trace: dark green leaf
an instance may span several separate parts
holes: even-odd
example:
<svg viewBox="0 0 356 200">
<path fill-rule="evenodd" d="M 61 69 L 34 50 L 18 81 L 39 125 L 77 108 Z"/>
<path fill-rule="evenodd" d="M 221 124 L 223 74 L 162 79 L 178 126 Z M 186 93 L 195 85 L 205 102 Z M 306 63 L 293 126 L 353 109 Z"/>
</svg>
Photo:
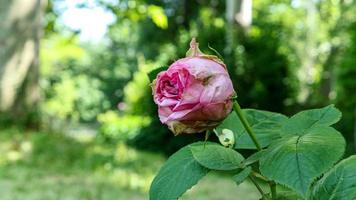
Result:
<svg viewBox="0 0 356 200">
<path fill-rule="evenodd" d="M 194 158 L 192 154 L 190 148 L 190 144 L 172 155 L 160 170 L 159 172 L 152 182 L 149 194 L 151 200 L 161 200 L 165 199 L 170 200 L 177 199 L 185 192 L 193 186 L 203 177 L 207 174 L 209 170 L 201 166 Z M 200 145 L 203 143 L 199 143 Z"/>
<path fill-rule="evenodd" d="M 339 163 L 327 173 L 326 173 L 322 179 L 318 181 L 312 191 L 310 199 L 315 200 L 349 200 L 356 199 L 356 155 L 355 155 L 343 160 Z"/>
<path fill-rule="evenodd" d="M 215 143 L 208 142 L 210 143 L 202 144 L 204 143 L 200 143 L 193 145 L 191 145 L 190 148 L 194 157 L 198 163 L 207 168 L 217 170 L 231 170 L 239 168 L 241 165 L 241 163 L 244 159 L 239 153 L 232 149 L 224 147 Z"/>
<path fill-rule="evenodd" d="M 158 68 L 157 68 L 153 70 L 148 73 L 149 80 L 152 84 L 152 81 L 156 79 L 157 75 L 162 71 L 164 71 L 168 69 L 168 67 L 160 67 Z"/>
<path fill-rule="evenodd" d="M 301 196 L 305 197 L 309 187 L 316 177 L 320 176 L 324 172 L 331 167 L 334 163 L 338 161 L 344 152 L 345 146 L 345 141 L 341 134 L 331 127 L 319 126 L 314 126 L 308 129 L 303 135 L 298 135 L 288 136 L 278 140 L 274 143 L 270 145 L 264 155 L 260 160 L 260 170 L 262 174 L 268 178 L 285 185 L 297 191 Z"/>
<path fill-rule="evenodd" d="M 287 134 L 302 135 L 305 131 L 314 126 L 329 126 L 335 123 L 340 120 L 341 116 L 341 112 L 336 108 L 335 109 L 334 105 L 330 105 L 323 108 L 318 109 L 314 109 L 302 111 L 296 114 L 290 118 L 287 122 L 283 124 L 283 133 Z"/>
<path fill-rule="evenodd" d="M 247 167 L 245 168 L 237 174 L 233 176 L 233 179 L 237 185 L 241 184 L 250 174 L 252 170 L 251 167 Z"/>
<path fill-rule="evenodd" d="M 297 194 L 295 192 L 287 191 L 289 192 L 284 191 L 282 192 L 278 192 L 278 195 L 276 200 L 303 200 L 303 198 L 302 198 Z"/>
<path fill-rule="evenodd" d="M 272 141 L 281 137 L 281 125 L 284 121 L 288 119 L 287 117 L 281 114 L 271 112 L 252 109 L 243 109 L 243 112 L 247 118 L 247 119 L 255 133 L 260 144 L 264 147 L 268 146 Z M 235 148 L 240 149 L 256 149 L 256 146 L 250 138 L 248 134 L 245 130 L 236 113 L 232 112 L 223 122 L 222 124 L 218 126 L 216 130 L 221 133 L 223 129 L 227 129 L 232 130 L 235 136 Z"/>
<path fill-rule="evenodd" d="M 259 151 L 253 154 L 247 158 L 242 162 L 243 167 L 247 166 L 259 161 L 262 156 L 263 156 L 266 151 L 267 150 L 263 150 Z"/>
<path fill-rule="evenodd" d="M 247 167 L 243 169 L 239 172 L 239 173 L 233 176 L 232 178 L 235 182 L 238 186 L 239 185 L 246 180 L 246 179 L 250 174 L 252 170 L 251 167 Z"/>
</svg>

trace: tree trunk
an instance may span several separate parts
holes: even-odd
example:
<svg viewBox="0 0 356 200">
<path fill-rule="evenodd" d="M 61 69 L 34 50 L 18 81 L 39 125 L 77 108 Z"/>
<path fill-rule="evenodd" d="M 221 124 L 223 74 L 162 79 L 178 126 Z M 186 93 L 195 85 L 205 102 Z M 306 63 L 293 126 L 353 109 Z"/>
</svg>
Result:
<svg viewBox="0 0 356 200">
<path fill-rule="evenodd" d="M 227 22 L 226 31 L 226 43 L 225 54 L 228 56 L 233 56 L 233 52 L 237 45 L 238 36 L 240 35 L 243 36 L 243 32 L 248 30 L 252 22 L 252 0 L 226 0 L 226 18 Z M 239 30 L 237 29 L 240 29 L 241 34 L 239 34 Z"/>
<path fill-rule="evenodd" d="M 26 122 L 35 113 L 37 113 L 39 98 L 40 96 L 38 83 L 39 75 L 39 64 L 38 60 L 39 54 L 39 38 L 41 27 L 40 17 L 41 9 L 41 0 L 0 0 L 0 26 L 1 28 L 0 35 L 0 113 L 4 116 L 9 117 Z"/>
<path fill-rule="evenodd" d="M 226 65 L 227 63 L 229 73 L 235 75 L 237 67 L 236 64 L 236 60 L 237 54 L 236 50 L 238 46 L 239 41 L 242 41 L 245 36 L 246 31 L 248 30 L 252 22 L 252 0 L 226 0 L 226 21 L 227 19 L 226 28 L 226 34 L 225 36 L 226 40 L 226 44 L 224 50 L 224 59 Z M 238 86 L 237 79 L 233 79 L 233 83 L 236 89 Z"/>
</svg>

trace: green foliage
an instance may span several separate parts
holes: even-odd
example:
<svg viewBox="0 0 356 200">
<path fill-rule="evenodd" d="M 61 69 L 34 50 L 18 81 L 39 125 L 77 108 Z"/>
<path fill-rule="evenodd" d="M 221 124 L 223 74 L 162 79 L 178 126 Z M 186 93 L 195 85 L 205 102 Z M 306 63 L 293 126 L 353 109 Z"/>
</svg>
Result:
<svg viewBox="0 0 356 200">
<path fill-rule="evenodd" d="M 231 65 L 235 66 L 229 72 L 234 75 L 233 80 L 235 82 L 234 87 L 237 91 L 240 103 L 248 107 L 277 112 L 283 112 L 286 102 L 294 101 L 297 88 L 293 85 L 297 82 L 295 79 L 295 74 L 291 73 L 291 65 L 292 61 L 290 58 L 293 54 L 286 55 L 281 50 L 287 41 L 284 37 L 284 31 L 288 30 L 288 27 L 284 26 L 278 21 L 268 20 L 268 16 L 274 16 L 275 12 L 268 13 L 268 7 L 273 5 L 271 3 L 262 7 L 257 6 L 260 3 L 254 3 L 254 10 L 258 20 L 254 17 L 252 26 L 247 34 L 241 34 L 236 45 L 234 47 L 234 53 L 225 59 L 227 66 Z M 269 9 L 274 10 L 271 7 Z"/>
<path fill-rule="evenodd" d="M 87 68 L 90 68 L 87 62 L 90 62 L 90 57 L 83 47 L 79 45 L 76 37 L 62 36 L 53 34 L 48 39 L 44 40 L 42 49 L 41 58 L 42 63 L 41 72 L 41 85 L 44 92 L 45 101 L 42 105 L 42 113 L 46 116 L 45 121 L 50 122 L 53 117 L 62 120 L 83 121 L 87 122 L 94 121 L 99 113 L 110 107 L 110 103 L 106 98 L 105 94 L 101 88 L 103 83 L 98 77 L 88 73 L 82 73 L 85 72 L 89 72 Z"/>
<path fill-rule="evenodd" d="M 168 21 L 167 16 L 166 16 L 163 8 L 159 6 L 153 5 L 151 5 L 147 7 L 147 10 L 148 16 L 152 18 L 152 20 L 155 24 L 157 26 L 160 28 L 165 29 L 168 27 Z"/>
<path fill-rule="evenodd" d="M 356 140 L 354 133 L 355 129 L 356 113 L 355 109 L 356 101 L 356 93 L 353 91 L 356 91 L 355 77 L 356 75 L 356 56 L 355 58 L 356 50 L 356 22 L 354 22 L 347 27 L 347 31 L 344 38 L 347 38 L 345 46 L 344 53 L 340 57 L 340 62 L 339 66 L 335 69 L 337 75 L 336 82 L 336 103 L 337 105 L 343 113 L 343 119 L 339 126 L 342 130 L 345 136 L 348 141 L 354 141 L 354 145 Z M 351 144 L 348 146 L 353 146 L 353 151 L 356 151 L 356 146 Z"/>
<path fill-rule="evenodd" d="M 340 118 L 340 112 L 332 106 L 328 106 L 323 108 L 304 111 L 298 113 L 283 123 L 283 130 L 286 135 L 269 146 L 260 161 L 260 169 L 263 175 L 278 182 L 296 190 L 301 196 L 305 197 L 312 182 L 341 158 L 344 152 L 345 146 L 345 141 L 341 134 L 334 129 L 327 126 L 337 122 Z M 295 180 L 290 178 L 291 176 L 296 178 Z"/>
<path fill-rule="evenodd" d="M 311 200 L 328 199 L 332 200 L 351 199 L 356 199 L 356 174 L 355 176 L 356 168 L 356 156 L 352 156 L 343 160 L 335 166 L 318 181 L 315 185 L 311 194 Z"/>
<path fill-rule="evenodd" d="M 253 154 L 247 158 L 242 162 L 242 165 L 245 166 L 250 165 L 259 161 L 266 151 L 265 149 L 262 150 L 257 152 Z"/>
<path fill-rule="evenodd" d="M 290 191 L 286 191 L 278 193 L 278 195 L 277 200 L 303 200 L 299 195 L 294 192 Z"/>
<path fill-rule="evenodd" d="M 99 134 L 101 135 L 97 136 L 107 141 L 111 141 L 115 142 L 120 141 L 126 141 L 135 137 L 143 127 L 147 126 L 150 122 L 149 117 L 128 115 L 120 116 L 116 112 L 112 111 L 108 111 L 108 112 L 98 115 L 98 122 L 100 123 Z"/>
<path fill-rule="evenodd" d="M 199 181 L 203 177 L 210 171 L 206 168 L 201 166 L 194 158 L 191 149 L 192 144 L 181 149 L 170 157 L 163 167 L 162 167 L 152 183 L 150 191 L 150 200 L 171 199 L 178 199 L 185 191 L 189 189 Z"/>
<path fill-rule="evenodd" d="M 252 170 L 251 167 L 247 167 L 243 169 L 239 172 L 237 173 L 239 174 L 234 175 L 232 178 L 237 185 L 240 185 L 250 174 Z"/>
<path fill-rule="evenodd" d="M 190 145 L 190 149 L 192 153 L 195 160 L 201 165 L 209 169 L 216 170 L 233 170 L 239 168 L 241 163 L 244 158 L 237 152 L 232 149 L 226 148 L 222 146 L 215 143 L 212 143 L 209 142 L 205 143 L 196 143 L 192 145 Z"/>
<path fill-rule="evenodd" d="M 93 138 L 83 137 L 72 138 L 62 134 L 22 130 L 15 127 L 11 129 L 0 129 L 0 148 L 2 155 L 0 158 L 0 184 L 1 200 L 8 200 L 18 199 L 38 200 L 75 199 L 136 199 L 143 200 L 147 199 L 147 192 L 149 185 L 153 178 L 153 174 L 157 172 L 165 159 L 162 155 L 146 152 L 138 151 L 123 144 L 112 145 L 98 144 Z"/>
<path fill-rule="evenodd" d="M 161 151 L 170 154 L 186 144 L 203 139 L 204 135 L 180 135 L 175 138 L 157 118 L 157 107 L 153 104 L 149 83 L 159 70 L 147 80 L 147 73 L 158 66 L 168 66 L 175 60 L 184 56 L 191 38 L 196 36 L 201 44 L 203 52 L 210 53 L 220 52 L 225 61 L 241 103 L 250 107 L 286 113 L 305 107 L 325 104 L 332 99 L 344 113 L 344 120 L 339 124 L 349 143 L 353 138 L 355 115 L 355 54 L 356 50 L 355 15 L 355 2 L 337 0 L 315 1 L 253 1 L 253 25 L 244 33 L 239 27 L 224 21 L 227 8 L 224 1 L 176 0 L 167 1 L 137 0 L 112 3 L 99 2 L 116 16 L 116 20 L 110 27 L 106 40 L 99 44 L 90 45 L 79 42 L 78 35 L 66 30 L 59 30 L 55 20 L 61 13 L 54 8 L 54 3 L 50 1 L 46 16 L 46 38 L 41 43 L 41 87 L 43 91 L 42 118 L 50 123 L 53 117 L 66 121 L 100 122 L 99 136 L 112 143 L 120 142 L 114 150 L 96 146 L 88 150 L 83 144 L 59 137 L 51 139 L 46 135 L 35 136 L 31 142 L 37 147 L 33 150 L 44 170 L 48 163 L 56 163 L 58 167 L 70 165 L 83 158 L 78 165 L 85 166 L 89 163 L 94 168 L 105 164 L 105 169 L 125 163 L 129 170 L 109 173 L 119 178 L 142 165 L 151 164 L 152 160 L 143 156 L 135 160 L 136 152 L 128 149 L 122 142 L 126 141 L 137 148 Z M 345 143 L 339 132 L 329 126 L 337 122 L 342 114 L 331 105 L 325 108 L 303 111 L 289 118 L 281 114 L 245 108 L 244 112 L 264 150 L 256 153 L 241 162 L 246 168 L 235 177 L 239 184 L 249 173 L 250 165 L 256 166 L 258 161 L 263 175 L 296 190 L 302 195 L 306 195 L 310 185 L 341 157 Z M 232 149 L 208 143 L 204 146 L 192 146 L 174 155 L 161 171 L 173 179 L 164 178 L 164 187 L 171 189 L 170 197 L 176 198 L 200 179 L 208 168 L 218 170 L 236 169 L 240 166 L 242 157 Z M 322 199 L 328 195 L 324 189 L 337 191 L 334 195 L 335 200 L 352 194 L 354 178 L 351 174 L 356 160 L 352 157 L 336 166 L 317 182 L 313 192 L 313 199 Z M 240 122 L 236 114 L 232 113 L 216 130 L 222 134 L 224 129 L 233 131 L 235 138 L 235 149 L 256 149 L 254 144 Z M 7 164 L 19 160 L 24 162 L 29 154 L 25 152 L 28 140 L 12 145 L 0 145 L 1 152 L 0 163 Z M 190 168 L 200 172 L 188 177 L 189 185 L 178 172 L 193 173 Z M 296 194 L 279 194 L 279 199 L 297 199 Z M 155 195 L 167 195 L 157 186 Z M 170 167 L 169 163 L 186 166 L 179 169 Z M 109 110 L 116 110 L 118 102 L 122 105 L 117 113 Z M 178 181 L 186 185 L 175 188 Z M 185 159 L 192 162 L 182 162 L 179 158 Z M 54 157 L 64 158 L 57 162 Z M 85 151 L 89 151 L 91 156 L 87 157 Z M 318 93 L 325 93 L 321 99 Z M 134 175 L 133 180 L 141 179 Z"/>
<path fill-rule="evenodd" d="M 117 104 L 124 101 L 128 108 L 119 114 L 142 115 L 151 119 L 147 129 L 143 130 L 132 143 L 142 148 L 159 150 L 154 146 L 162 146 L 167 140 L 170 147 L 158 148 L 170 154 L 194 139 L 179 139 L 173 143 L 168 130 L 162 126 L 157 117 L 156 107 L 151 100 L 151 93 L 147 83 L 146 73 L 158 66 L 168 66 L 175 60 L 184 56 L 191 38 L 196 37 L 201 44 L 202 51 L 211 54 L 222 54 L 242 105 L 250 107 L 286 113 L 305 107 L 321 105 L 335 98 L 335 103 L 343 110 L 345 119 L 340 125 L 351 141 L 354 121 L 353 74 L 355 34 L 353 20 L 355 4 L 337 0 L 293 3 L 289 1 L 273 1 L 253 2 L 253 22 L 246 32 L 225 20 L 227 8 L 224 1 L 207 0 L 203 2 L 196 0 L 149 1 L 140 0 L 136 1 L 119 1 L 115 2 L 95 1 L 94 5 L 100 5 L 117 18 L 110 26 L 105 40 L 97 44 L 82 43 L 78 39 L 78 32 L 71 31 L 56 21 L 63 11 L 57 7 L 57 0 L 48 4 L 45 19 L 46 33 L 41 45 L 41 86 L 43 90 L 44 103 L 42 107 L 43 118 L 51 123 L 52 118 L 85 122 L 95 122 L 98 114 L 117 108 Z M 312 91 L 326 90 L 326 98 L 317 101 Z M 306 93 L 310 94 L 310 101 L 298 102 L 298 98 Z M 314 11 L 310 18 L 306 17 L 308 8 Z M 330 84 L 326 87 L 320 83 L 325 80 Z M 316 34 L 310 34 L 314 28 L 318 30 Z M 303 77 L 309 77 L 310 81 L 306 82 Z M 260 141 L 264 146 L 269 141 Z M 86 2 L 79 7 L 87 7 Z M 300 89 L 301 81 L 305 87 Z"/>
<path fill-rule="evenodd" d="M 131 114 L 147 116 L 154 117 L 150 112 L 154 112 L 152 104 L 153 104 L 152 98 L 146 98 L 147 96 L 152 94 L 149 80 L 147 76 L 147 72 L 151 71 L 154 67 L 154 63 L 148 63 L 142 59 L 139 63 L 139 67 L 138 71 L 133 74 L 133 79 L 125 86 L 124 91 L 124 101 L 128 106 L 126 114 Z"/>
<path fill-rule="evenodd" d="M 230 28 L 225 19 L 225 2 L 208 1 L 203 4 L 197 1 L 176 1 L 168 2 L 158 1 L 154 2 L 139 1 L 129 6 L 121 2 L 116 6 L 108 8 L 118 15 L 118 20 L 110 27 L 109 36 L 115 47 L 111 51 L 118 55 L 137 56 L 133 58 L 119 58 L 130 64 L 125 67 L 138 66 L 142 78 L 136 78 L 138 73 L 134 73 L 133 78 L 125 88 L 124 97 L 129 108 L 128 114 L 151 116 L 151 124 L 130 142 L 137 147 L 153 150 L 159 150 L 171 153 L 188 143 L 200 139 L 186 136 L 174 140 L 168 129 L 162 126 L 157 117 L 157 108 L 151 100 L 152 94 L 148 84 L 144 85 L 146 77 L 142 76 L 142 72 L 146 73 L 158 66 L 168 66 L 175 60 L 184 57 L 191 38 L 195 36 L 201 45 L 202 52 L 213 54 L 216 52 L 208 47 L 211 46 L 218 51 L 225 60 L 235 87 L 243 104 L 251 107 L 279 111 L 283 110 L 284 104 L 289 98 L 293 98 L 291 90 L 288 84 L 293 75 L 288 73 L 288 57 L 278 49 L 283 45 L 280 32 L 284 27 L 280 22 L 264 20 L 265 16 L 255 20 L 251 33 L 242 34 L 237 37 L 242 39 L 237 43 L 230 43 L 228 37 Z M 149 14 L 148 9 L 152 6 L 157 6 L 165 11 L 169 25 L 165 28 L 160 27 Z M 262 14 L 272 7 L 268 5 L 258 7 L 255 11 Z M 144 65 L 150 65 L 148 71 L 142 69 Z M 233 50 L 233 54 L 227 53 L 229 48 Z"/>
<path fill-rule="evenodd" d="M 305 197 L 309 187 L 314 180 L 339 160 L 344 152 L 345 142 L 340 133 L 329 127 L 314 127 L 303 134 L 280 139 L 271 145 L 260 160 L 260 169 L 263 175 L 269 178 L 296 190 L 299 194 Z"/>
<path fill-rule="evenodd" d="M 267 146 L 276 139 L 281 137 L 281 130 L 280 132 L 281 124 L 288 118 L 281 114 L 266 111 L 262 111 L 253 109 L 244 109 L 243 111 L 247 118 L 247 119 L 255 133 L 263 148 Z M 237 115 L 235 112 L 233 112 L 217 127 L 217 131 L 222 133 L 223 129 L 228 129 L 234 132 L 235 138 L 235 148 L 240 149 L 256 149 L 255 145 L 244 128 Z"/>
<path fill-rule="evenodd" d="M 282 132 L 285 134 L 298 135 L 302 135 L 310 129 L 316 126 L 329 126 L 339 121 L 341 117 L 341 112 L 332 105 L 330 105 L 323 108 L 318 109 L 314 109 L 303 111 L 300 112 L 293 116 L 283 124 Z"/>
<path fill-rule="evenodd" d="M 341 195 L 350 195 L 346 197 L 354 198 L 355 192 L 350 192 L 354 186 L 354 177 L 351 173 L 355 167 L 355 159 L 351 158 L 339 163 L 319 181 L 316 180 L 333 166 L 342 156 L 345 150 L 345 141 L 341 134 L 330 126 L 338 121 L 341 117 L 341 112 L 332 105 L 323 108 L 301 111 L 290 118 L 276 113 L 249 109 L 243 110 L 257 135 L 257 140 L 262 140 L 258 136 L 262 132 L 275 138 L 265 145 L 266 148 L 255 153 L 246 159 L 233 149 L 224 147 L 210 142 L 202 142 L 190 144 L 171 156 L 169 160 L 159 172 L 151 186 L 150 198 L 155 199 L 175 199 L 181 196 L 184 192 L 195 184 L 210 170 L 234 172 L 233 179 L 238 185 L 248 177 L 259 178 L 271 185 L 276 183 L 289 188 L 277 195 L 272 191 L 273 198 L 280 199 L 296 199 L 307 198 L 312 191 L 313 199 L 323 199 L 331 195 L 338 196 L 334 199 L 342 199 Z M 239 117 L 234 120 L 230 117 L 218 130 L 220 131 L 228 127 L 235 135 L 244 130 L 241 126 Z M 258 162 L 260 171 L 252 171 L 252 167 Z M 261 195 L 268 197 L 258 185 Z M 194 177 L 190 173 L 197 173 Z M 230 116 L 234 116 L 233 112 Z"/>
</svg>

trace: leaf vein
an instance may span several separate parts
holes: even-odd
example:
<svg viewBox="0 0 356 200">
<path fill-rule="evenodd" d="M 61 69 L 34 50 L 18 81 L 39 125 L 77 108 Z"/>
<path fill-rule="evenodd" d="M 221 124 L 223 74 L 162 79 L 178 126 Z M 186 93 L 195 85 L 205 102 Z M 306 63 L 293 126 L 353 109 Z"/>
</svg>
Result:
<svg viewBox="0 0 356 200">
<path fill-rule="evenodd" d="M 298 145 L 301 138 L 301 137 L 300 135 L 296 141 L 295 147 L 296 149 L 296 160 L 297 166 L 298 176 L 300 180 L 300 186 L 302 190 L 304 187 L 304 180 L 300 166 L 300 160 L 298 150 Z"/>
</svg>

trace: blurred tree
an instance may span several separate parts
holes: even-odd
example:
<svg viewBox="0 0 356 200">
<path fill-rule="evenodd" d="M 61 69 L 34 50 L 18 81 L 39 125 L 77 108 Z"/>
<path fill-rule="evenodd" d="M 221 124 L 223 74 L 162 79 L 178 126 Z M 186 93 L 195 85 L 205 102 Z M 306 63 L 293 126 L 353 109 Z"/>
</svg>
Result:
<svg viewBox="0 0 356 200">
<path fill-rule="evenodd" d="M 244 26 L 240 21 L 239 31 L 236 32 L 234 37 L 237 37 L 238 43 L 233 47 L 234 53 L 232 56 L 226 56 L 228 61 L 233 60 L 230 64 L 234 67 L 235 79 L 235 85 L 241 104 L 247 107 L 250 107 L 279 112 L 285 112 L 285 102 L 294 95 L 293 89 L 286 80 L 294 79 L 294 75 L 290 71 L 290 62 L 285 54 L 281 50 L 284 44 L 284 36 L 286 28 L 280 19 L 276 20 L 270 20 L 276 14 L 271 11 L 271 5 L 259 2 L 253 5 L 254 17 L 253 15 L 253 23 L 250 27 L 246 21 Z M 249 10 L 252 6 L 249 1 L 243 1 L 245 5 L 244 7 L 247 11 L 240 12 L 236 16 L 241 18 L 243 13 L 250 14 Z M 245 21 L 252 20 L 247 15 Z"/>
<path fill-rule="evenodd" d="M 355 81 L 356 75 L 356 22 L 355 22 L 349 26 L 348 31 L 348 44 L 343 55 L 340 65 L 336 72 L 337 76 L 337 99 L 336 97 L 337 106 L 342 110 L 343 114 L 343 118 L 339 124 L 340 125 L 343 133 L 348 141 L 349 141 L 348 146 L 349 153 L 356 151 L 356 85 Z"/>
<path fill-rule="evenodd" d="M 75 122 L 90 123 L 95 122 L 98 115 L 110 108 L 116 109 L 116 105 L 111 108 L 109 98 L 117 102 L 117 98 L 110 98 L 114 94 L 106 95 L 106 86 L 110 85 L 110 81 L 106 77 L 110 78 L 116 75 L 118 82 L 121 80 L 118 72 L 115 71 L 115 65 L 112 63 L 106 67 L 102 65 L 103 58 L 97 59 L 104 47 L 100 45 L 94 47 L 81 45 L 76 35 L 58 34 L 54 33 L 49 35 L 43 40 L 41 47 L 41 79 L 40 84 L 44 100 L 41 105 L 41 109 L 43 116 L 44 125 L 51 125 L 53 129 L 57 123 L 60 130 L 63 130 L 63 126 L 61 123 Z"/>
<path fill-rule="evenodd" d="M 16 0 L 12 1 L 0 0 L 0 47 L 0 111 L 7 118 L 12 118 L 18 122 L 21 121 L 26 125 L 37 126 L 36 120 L 34 116 L 38 112 L 37 108 L 40 97 L 38 84 L 39 74 L 39 65 L 38 61 L 39 45 L 39 41 L 41 26 L 40 18 L 41 8 L 40 0 Z"/>
</svg>

